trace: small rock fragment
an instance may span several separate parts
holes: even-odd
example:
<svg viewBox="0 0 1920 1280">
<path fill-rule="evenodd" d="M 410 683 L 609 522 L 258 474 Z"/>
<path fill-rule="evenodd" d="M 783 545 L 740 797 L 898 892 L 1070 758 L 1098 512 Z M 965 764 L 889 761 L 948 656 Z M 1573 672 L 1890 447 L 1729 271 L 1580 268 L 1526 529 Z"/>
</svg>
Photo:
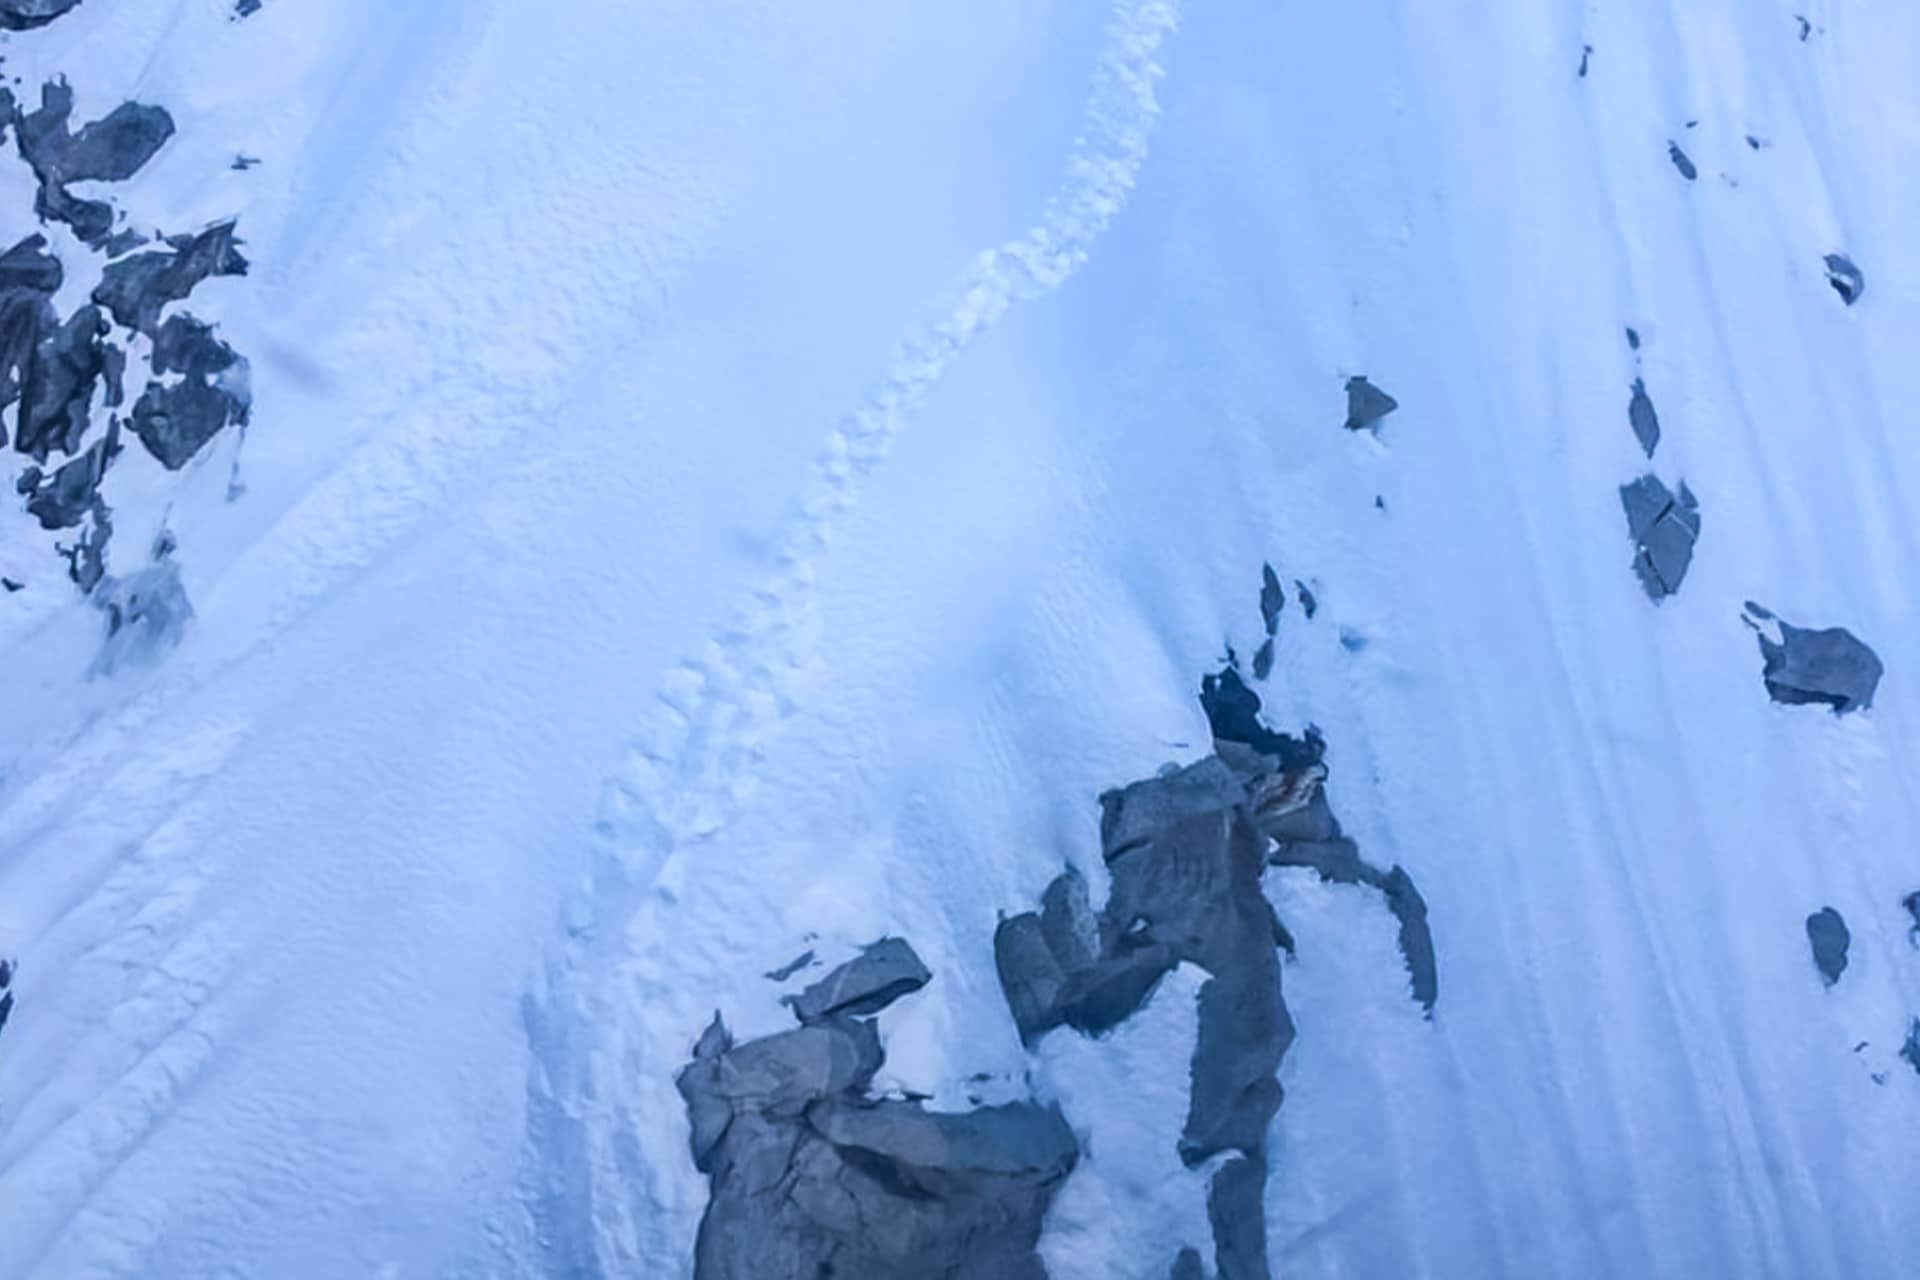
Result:
<svg viewBox="0 0 1920 1280">
<path fill-rule="evenodd" d="M 1847 967 L 1850 932 L 1839 912 L 1830 905 L 1807 917 L 1805 926 L 1814 961 L 1827 986 L 1831 987 L 1837 983 Z"/>
<path fill-rule="evenodd" d="M 1346 387 L 1348 406 L 1345 428 L 1351 431 L 1375 428 L 1379 422 L 1399 408 L 1397 400 L 1373 384 L 1365 376 L 1354 376 L 1347 380 Z"/>
<path fill-rule="evenodd" d="M 1204 1265 L 1199 1253 L 1191 1247 L 1185 1247 L 1179 1252 L 1171 1270 L 1169 1280 L 1207 1280 Z"/>
<path fill-rule="evenodd" d="M 1271 565 L 1262 563 L 1262 585 L 1259 604 L 1265 633 L 1269 638 L 1276 634 L 1279 616 L 1283 609 L 1286 598 L 1284 590 Z"/>
<path fill-rule="evenodd" d="M 1912 1022 L 1906 1039 L 1899 1055 L 1912 1066 L 1916 1072 L 1920 1074 L 1920 1018 L 1914 1018 Z"/>
<path fill-rule="evenodd" d="M 1294 583 L 1298 601 L 1307 619 L 1311 620 L 1315 617 L 1318 607 L 1317 596 L 1300 580 L 1295 578 Z"/>
<path fill-rule="evenodd" d="M 1634 569 L 1647 593 L 1656 603 L 1678 592 L 1688 570 L 1701 528 L 1697 502 L 1684 482 L 1676 495 L 1655 475 L 1648 473 L 1619 489 L 1635 550 Z"/>
<path fill-rule="evenodd" d="M 1659 441 L 1661 433 L 1657 412 L 1646 390 L 1643 379 L 1637 378 L 1633 381 L 1629 409 L 1629 421 L 1635 436 L 1648 458 L 1652 458 Z"/>
<path fill-rule="evenodd" d="M 1586 78 L 1589 71 L 1590 61 L 1593 51 L 1593 45 L 1584 45 L 1578 68 L 1578 77 L 1582 79 Z"/>
<path fill-rule="evenodd" d="M 1864 294 L 1864 275 L 1848 256 L 1838 253 L 1829 253 L 1823 259 L 1829 283 L 1847 306 L 1851 306 Z"/>
<path fill-rule="evenodd" d="M 1631 351 L 1639 352 L 1641 344 L 1640 335 L 1634 327 L 1629 326 L 1625 330 L 1625 335 Z"/>
<path fill-rule="evenodd" d="M 1690 182 L 1697 179 L 1698 173 L 1697 168 L 1685 152 L 1676 142 L 1669 141 L 1669 155 L 1671 161 L 1683 178 Z"/>
<path fill-rule="evenodd" d="M 1753 602 L 1747 602 L 1745 621 L 1755 629 L 1763 658 L 1763 681 L 1774 702 L 1790 705 L 1827 704 L 1837 715 L 1870 707 L 1884 668 L 1875 651 L 1844 628 L 1804 629 L 1790 624 Z"/>
<path fill-rule="evenodd" d="M 1252 663 L 1252 672 L 1256 680 L 1264 681 L 1269 678 L 1275 658 L 1275 641 L 1271 638 L 1267 638 L 1256 651 Z"/>
<path fill-rule="evenodd" d="M 834 1015 L 861 1016 L 876 1013 L 898 998 L 924 987 L 932 976 L 908 943 L 897 937 L 885 937 L 864 949 L 861 955 L 831 971 L 826 977 L 784 1000 L 803 1023 L 813 1023 Z"/>
</svg>

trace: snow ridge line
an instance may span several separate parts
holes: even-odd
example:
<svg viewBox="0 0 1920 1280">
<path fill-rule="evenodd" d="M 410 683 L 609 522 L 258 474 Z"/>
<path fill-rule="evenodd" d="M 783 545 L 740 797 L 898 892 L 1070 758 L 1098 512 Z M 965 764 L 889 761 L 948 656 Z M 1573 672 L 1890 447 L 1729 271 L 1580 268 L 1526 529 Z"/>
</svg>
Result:
<svg viewBox="0 0 1920 1280">
<path fill-rule="evenodd" d="M 1103 49 L 1096 63 L 1083 120 L 1060 186 L 1027 234 L 978 256 L 941 319 L 901 344 L 883 381 L 829 435 L 769 573 L 730 626 L 667 676 L 650 720 L 603 788 L 590 884 L 567 915 L 564 938 L 549 956 L 545 996 L 529 995 L 525 1013 L 533 1055 L 528 1124 L 529 1200 L 547 1270 L 572 1277 L 628 1274 L 650 1262 L 687 1261 L 647 1164 L 631 1135 L 659 1117 L 645 1086 L 636 1028 L 647 1014 L 639 965 L 647 931 L 636 927 L 675 856 L 713 837 L 747 801 L 765 734 L 794 710 L 794 679 L 820 667 L 814 597 L 815 567 L 839 522 L 948 367 L 1015 305 L 1047 296 L 1086 261 L 1096 241 L 1126 204 L 1145 159 L 1158 112 L 1159 47 L 1179 26 L 1180 0 L 1114 0 Z"/>
</svg>

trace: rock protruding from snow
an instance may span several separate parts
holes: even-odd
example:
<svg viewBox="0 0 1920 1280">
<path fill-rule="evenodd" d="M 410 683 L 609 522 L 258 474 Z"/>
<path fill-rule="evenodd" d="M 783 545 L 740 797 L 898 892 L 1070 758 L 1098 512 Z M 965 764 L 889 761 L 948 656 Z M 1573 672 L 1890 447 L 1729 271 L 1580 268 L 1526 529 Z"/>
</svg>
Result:
<svg viewBox="0 0 1920 1280">
<path fill-rule="evenodd" d="M 1845 304 L 1851 306 L 1858 301 L 1864 292 L 1864 273 L 1847 255 L 1839 253 L 1829 253 L 1823 259 L 1828 282 Z"/>
<path fill-rule="evenodd" d="M 1698 176 L 1697 167 L 1684 150 L 1675 142 L 1669 141 L 1669 158 L 1675 168 L 1687 182 L 1695 181 Z"/>
<path fill-rule="evenodd" d="M 1875 651 L 1844 628 L 1806 629 L 1789 624 L 1758 604 L 1747 602 L 1745 619 L 1756 631 L 1763 659 L 1763 681 L 1774 702 L 1790 705 L 1825 704 L 1838 714 L 1869 708 L 1884 668 Z"/>
<path fill-rule="evenodd" d="M 1286 602 L 1286 592 L 1270 563 L 1262 563 L 1262 584 L 1259 602 L 1265 636 L 1273 637 L 1277 631 L 1278 620 Z"/>
<path fill-rule="evenodd" d="M 1181 1250 L 1177 1256 L 1171 1270 L 1169 1280 L 1207 1280 L 1204 1264 L 1197 1250 L 1189 1247 Z"/>
<path fill-rule="evenodd" d="M 928 1112 L 918 1102 L 870 1097 L 866 1090 L 885 1057 L 872 1020 L 847 1015 L 859 998 L 799 1028 L 736 1046 L 717 1013 L 675 1082 L 689 1110 L 693 1162 L 709 1179 L 712 1193 L 696 1239 L 695 1280 L 817 1280 L 822 1276 L 1045 1280 L 1036 1249 L 1046 1208 L 1079 1159 L 1078 1145 L 1059 1110 L 1026 1101 L 956 1113 Z M 872 986 L 869 975 L 849 979 L 847 989 Z"/>
<path fill-rule="evenodd" d="M 1899 1055 L 1912 1066 L 1916 1073 L 1920 1073 L 1920 1018 L 1913 1018 L 1906 1039 Z"/>
<path fill-rule="evenodd" d="M 1634 570 L 1649 597 L 1657 602 L 1677 593 L 1689 568 L 1702 525 L 1697 501 L 1683 481 L 1676 495 L 1656 476 L 1650 473 L 1620 487 L 1620 495 L 1635 551 Z"/>
<path fill-rule="evenodd" d="M 15 998 L 12 989 L 12 981 L 14 973 L 14 964 L 9 960 L 0 958 L 0 1030 L 3 1030 L 12 1013 Z"/>
<path fill-rule="evenodd" d="M 51 22 L 77 6 L 82 0 L 0 0 L 0 30 L 25 30 L 39 27 Z"/>
<path fill-rule="evenodd" d="M 1649 460 L 1653 457 L 1661 436 L 1661 430 L 1657 412 L 1645 386 L 1643 378 L 1636 377 L 1632 385 L 1629 407 L 1629 423 L 1636 438 Z"/>
<path fill-rule="evenodd" d="M 156 337 L 161 311 L 169 304 L 186 299 L 203 280 L 216 276 L 245 276 L 250 265 L 239 252 L 234 222 L 223 222 L 196 234 L 167 237 L 167 249 L 144 252 L 114 261 L 105 267 L 100 285 L 93 291 L 93 301 L 109 310 L 117 324 Z"/>
<path fill-rule="evenodd" d="M 875 1014 L 898 998 L 924 987 L 932 975 L 908 943 L 897 937 L 885 937 L 864 949 L 861 955 L 829 972 L 825 977 L 785 1001 L 802 1022 L 811 1024 L 836 1015 L 855 1017 Z"/>
<path fill-rule="evenodd" d="M 115 213 L 106 201 L 73 196 L 67 187 L 74 182 L 119 182 L 129 179 L 147 164 L 173 134 L 175 125 L 167 112 L 158 107 L 128 101 L 74 134 L 69 125 L 74 99 L 72 88 L 58 79 L 43 85 L 40 108 L 30 113 L 22 112 L 9 93 L 0 90 L 0 106 L 12 120 L 21 154 L 39 181 L 34 210 L 43 218 L 64 222 L 83 243 L 98 250 L 111 237 Z"/>
<path fill-rule="evenodd" d="M 1906 895 L 1902 900 L 1902 905 L 1912 918 L 1914 922 L 1908 932 L 1909 941 L 1916 947 L 1920 947 L 1920 889 Z"/>
<path fill-rule="evenodd" d="M 204 446 L 229 426 L 245 425 L 251 408 L 250 373 L 247 361 L 214 335 L 210 327 L 186 314 L 169 316 L 154 337 L 151 362 L 156 376 L 179 375 L 173 381 L 151 380 L 131 412 L 131 430 L 167 470 L 178 470 L 199 453 Z"/>
<path fill-rule="evenodd" d="M 1346 381 L 1347 413 L 1344 427 L 1351 431 L 1376 428 L 1379 422 L 1400 407 L 1396 399 L 1375 385 L 1366 376 L 1353 376 Z"/>
<path fill-rule="evenodd" d="M 1806 918 L 1805 927 L 1814 962 L 1826 985 L 1830 987 L 1837 983 L 1847 967 L 1850 942 L 1850 932 L 1841 914 L 1832 906 L 1826 906 Z"/>
</svg>

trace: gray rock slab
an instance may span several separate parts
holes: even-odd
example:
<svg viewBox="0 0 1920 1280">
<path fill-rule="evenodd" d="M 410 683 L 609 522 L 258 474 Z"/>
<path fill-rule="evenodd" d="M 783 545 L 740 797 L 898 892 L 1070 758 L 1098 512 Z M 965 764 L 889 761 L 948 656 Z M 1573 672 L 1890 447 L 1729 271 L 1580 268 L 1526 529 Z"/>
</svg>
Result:
<svg viewBox="0 0 1920 1280">
<path fill-rule="evenodd" d="M 1219 1280 L 1271 1280 L 1265 1219 L 1264 1195 L 1268 1174 L 1263 1162 L 1244 1156 L 1228 1160 L 1216 1171 L 1210 1183 L 1207 1199 L 1208 1216 L 1215 1243 L 1215 1260 Z"/>
<path fill-rule="evenodd" d="M 92 293 L 93 301 L 106 308 L 118 324 L 155 337 L 163 308 L 188 297 L 201 282 L 215 276 L 244 276 L 250 267 L 239 251 L 234 222 L 224 222 L 196 234 L 168 237 L 167 248 L 140 252 L 110 262 L 103 270 L 101 282 Z"/>
<path fill-rule="evenodd" d="M 1826 906 L 1806 918 L 1805 927 L 1814 962 L 1826 985 L 1831 988 L 1839 981 L 1847 966 L 1850 943 L 1850 932 L 1841 914 L 1832 906 Z"/>
<path fill-rule="evenodd" d="M 1657 603 L 1678 592 L 1686 576 L 1702 526 L 1697 501 L 1683 482 L 1676 494 L 1650 472 L 1621 487 L 1619 491 L 1635 553 L 1633 568 L 1647 595 Z"/>
<path fill-rule="evenodd" d="M 1746 619 L 1756 630 L 1763 661 L 1762 679 L 1772 700 L 1785 705 L 1823 704 L 1840 714 L 1869 708 L 1885 669 L 1873 649 L 1844 628 L 1805 629 L 1786 622 L 1749 601 Z"/>
<path fill-rule="evenodd" d="M 1629 422 L 1635 436 L 1649 459 L 1653 457 L 1661 436 L 1661 430 L 1657 412 L 1641 378 L 1636 378 L 1632 385 L 1629 407 Z"/>
<path fill-rule="evenodd" d="M 1396 411 L 1399 405 L 1396 399 L 1363 376 L 1353 376 L 1346 381 L 1347 413 L 1344 425 L 1347 430 L 1375 429 L 1385 417 Z"/>
<path fill-rule="evenodd" d="M 876 1013 L 895 1000 L 926 985 L 932 975 L 908 943 L 897 937 L 885 937 L 867 947 L 857 958 L 842 964 L 786 1002 L 803 1022 L 810 1023 L 838 1014 L 856 1016 Z"/>
</svg>

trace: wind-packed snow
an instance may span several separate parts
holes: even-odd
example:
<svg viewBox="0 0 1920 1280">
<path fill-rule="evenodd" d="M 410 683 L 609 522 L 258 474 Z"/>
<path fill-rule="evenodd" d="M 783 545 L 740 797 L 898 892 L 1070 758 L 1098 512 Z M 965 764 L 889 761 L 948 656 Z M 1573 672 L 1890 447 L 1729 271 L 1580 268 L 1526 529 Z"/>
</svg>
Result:
<svg viewBox="0 0 1920 1280">
<path fill-rule="evenodd" d="M 1298 949 L 1283 978 L 1298 1037 L 1284 1059 L 1265 1208 L 1276 1275 L 1893 1277 L 1920 1262 L 1920 1073 L 1899 1055 L 1920 1003 L 1908 894 L 1920 889 L 1919 575 L 1920 12 L 1875 1 L 1765 0 L 1299 5 L 1222 0 L 571 3 L 270 1 L 240 22 L 224 1 L 92 0 L 0 44 L 17 95 L 63 73 L 87 121 L 132 98 L 166 107 L 178 132 L 112 199 L 139 225 L 178 231 L 237 216 L 252 273 L 202 284 L 193 307 L 252 362 L 253 420 L 176 474 L 128 469 L 113 544 L 128 571 L 163 526 L 194 614 L 178 647 L 92 675 L 106 624 L 24 513 L 0 509 L 0 617 L 0 957 L 18 962 L 0 1048 L 0 1277 L 686 1275 L 705 1195 L 673 1077 L 716 1009 L 743 1039 L 793 1025 L 768 972 L 810 948 L 829 966 L 885 934 L 908 939 L 934 978 L 881 1016 L 883 1088 L 923 1092 L 940 1107 L 1057 1099 L 1084 1146 L 1039 1248 L 1055 1280 L 1166 1275 L 1181 1245 L 1208 1249 L 1205 1175 L 1177 1159 L 1199 982 L 1183 968 L 1113 1035 L 1021 1045 L 993 970 L 992 933 L 1071 862 L 1103 893 L 1097 794 L 1210 751 L 1199 678 L 1262 643 L 1262 565 L 1316 600 L 1278 614 L 1267 720 L 1325 733 L 1332 805 L 1370 863 L 1409 869 L 1427 903 L 1442 985 L 1424 1018 L 1378 896 L 1279 870 L 1265 884 Z M 1775 705 L 1742 607 L 1751 599 L 1801 628 L 1846 627 L 1885 663 L 1870 709 Z M 1700 529 L 1683 588 L 1655 605 L 1637 577 L 1619 490 L 1646 472 L 1698 499 Z M 1829 989 L 1809 954 L 1807 917 L 1830 906 L 1851 931 L 1845 972 Z M 30 174 L 0 156 L 0 241 L 36 231 Z M 62 315 L 99 273 L 89 251 L 58 227 Z M 1342 430 L 1354 377 L 1398 402 L 1368 430 Z M 1659 406 L 1657 455 L 1629 420 L 1636 385 Z M 1827 280 L 1831 253 L 1864 275 L 1850 306 Z"/>
</svg>

